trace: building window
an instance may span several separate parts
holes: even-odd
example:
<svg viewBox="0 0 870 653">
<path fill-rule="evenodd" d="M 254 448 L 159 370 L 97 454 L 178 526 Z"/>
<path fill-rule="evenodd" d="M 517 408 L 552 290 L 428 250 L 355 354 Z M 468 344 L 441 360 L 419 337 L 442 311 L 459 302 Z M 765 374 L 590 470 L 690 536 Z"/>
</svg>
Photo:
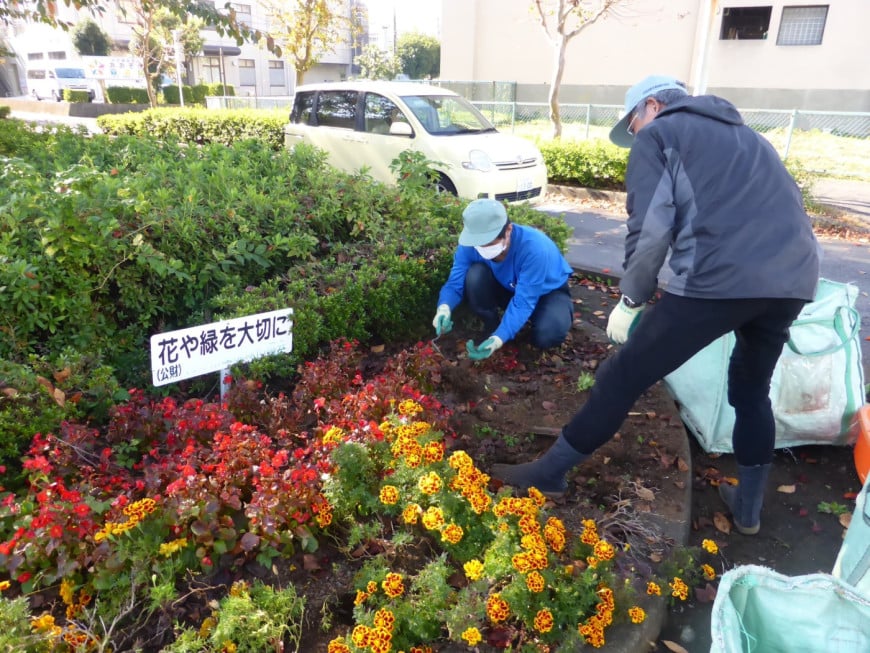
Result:
<svg viewBox="0 0 870 653">
<path fill-rule="evenodd" d="M 203 73 L 204 81 L 208 83 L 218 83 L 222 82 L 220 68 L 220 57 L 203 57 Z"/>
<path fill-rule="evenodd" d="M 255 61 L 252 59 L 238 59 L 239 74 L 240 86 L 256 86 L 256 74 Z"/>
<path fill-rule="evenodd" d="M 285 86 L 284 62 L 280 60 L 269 60 L 269 80 L 270 86 Z"/>
<path fill-rule="evenodd" d="M 758 7 L 730 7 L 722 9 L 722 22 L 720 34 L 720 40 L 740 40 L 763 39 L 767 38 L 772 10 L 772 6 L 760 6 Z"/>
<path fill-rule="evenodd" d="M 48 53 L 48 58 L 51 60 L 66 60 L 66 51 L 53 51 Z"/>
<path fill-rule="evenodd" d="M 40 60 L 44 59 L 44 53 L 40 52 L 36 52 L 34 53 L 28 53 L 27 58 L 31 61 L 36 60 Z"/>
<path fill-rule="evenodd" d="M 240 26 L 251 27 L 252 23 L 251 5 L 247 4 L 230 3 L 230 7 L 235 11 L 236 21 Z"/>
<path fill-rule="evenodd" d="M 777 45 L 821 45 L 828 9 L 827 5 L 820 6 L 801 6 L 783 7 L 782 14 L 777 41 Z"/>
</svg>

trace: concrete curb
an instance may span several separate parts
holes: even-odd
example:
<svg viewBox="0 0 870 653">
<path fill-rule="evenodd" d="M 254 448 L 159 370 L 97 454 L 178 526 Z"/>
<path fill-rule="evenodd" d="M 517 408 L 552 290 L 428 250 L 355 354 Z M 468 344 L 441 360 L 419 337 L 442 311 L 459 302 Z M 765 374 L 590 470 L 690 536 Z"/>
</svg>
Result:
<svg viewBox="0 0 870 653">
<path fill-rule="evenodd" d="M 620 191 L 594 189 L 585 187 L 548 184 L 547 189 L 548 194 L 564 197 L 568 199 L 581 199 L 604 200 L 625 203 L 627 193 Z"/>
</svg>

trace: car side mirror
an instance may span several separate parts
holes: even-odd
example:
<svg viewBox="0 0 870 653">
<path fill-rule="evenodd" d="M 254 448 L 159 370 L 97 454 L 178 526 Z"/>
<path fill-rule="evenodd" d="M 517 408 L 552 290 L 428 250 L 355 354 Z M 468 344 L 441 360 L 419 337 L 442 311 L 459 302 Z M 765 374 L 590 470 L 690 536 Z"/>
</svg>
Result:
<svg viewBox="0 0 870 653">
<path fill-rule="evenodd" d="M 407 122 L 399 121 L 394 121 L 390 126 L 389 130 L 389 134 L 392 135 L 404 136 L 409 137 L 413 136 L 413 131 L 411 126 Z"/>
</svg>

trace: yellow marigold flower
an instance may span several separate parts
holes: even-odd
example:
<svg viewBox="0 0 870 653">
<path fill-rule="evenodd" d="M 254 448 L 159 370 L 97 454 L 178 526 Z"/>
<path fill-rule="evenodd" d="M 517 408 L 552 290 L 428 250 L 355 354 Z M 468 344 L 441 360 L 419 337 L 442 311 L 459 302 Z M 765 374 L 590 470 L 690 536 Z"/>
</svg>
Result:
<svg viewBox="0 0 870 653">
<path fill-rule="evenodd" d="M 704 550 L 713 555 L 717 554 L 719 549 L 715 541 L 708 539 L 704 539 L 701 546 Z"/>
<path fill-rule="evenodd" d="M 430 431 L 431 429 L 431 423 L 419 421 L 411 424 L 411 431 L 414 437 L 418 437 Z"/>
<path fill-rule="evenodd" d="M 224 642 L 224 643 L 221 649 L 221 653 L 236 653 L 237 649 L 237 645 L 233 642 L 228 640 Z"/>
<path fill-rule="evenodd" d="M 368 645 L 372 653 L 388 653 L 392 647 L 391 643 L 392 637 L 392 633 L 383 628 L 377 627 L 369 630 L 369 640 Z"/>
<path fill-rule="evenodd" d="M 215 618 L 210 616 L 204 619 L 200 627 L 199 632 L 199 636 L 204 639 L 209 637 L 216 626 L 217 622 Z"/>
<path fill-rule="evenodd" d="M 128 516 L 134 516 L 151 514 L 156 508 L 156 503 L 154 499 L 148 498 L 143 498 L 143 499 L 133 502 L 128 505 L 123 509 L 123 513 Z"/>
<path fill-rule="evenodd" d="M 402 595 L 404 592 L 404 588 L 402 576 L 399 574 L 391 572 L 387 574 L 381 585 L 387 595 L 391 598 L 395 598 Z"/>
<path fill-rule="evenodd" d="M 593 546 L 599 541 L 599 536 L 596 530 L 598 529 L 585 527 L 581 534 L 580 538 L 583 543 L 588 545 Z"/>
<path fill-rule="evenodd" d="M 473 466 L 473 461 L 469 455 L 463 450 L 456 450 L 448 457 L 448 465 L 452 468 L 457 470 Z"/>
<path fill-rule="evenodd" d="M 554 625 L 554 619 L 551 611 L 547 609 L 540 609 L 537 613 L 534 619 L 534 626 L 537 631 L 541 633 L 546 633 L 551 631 Z"/>
<path fill-rule="evenodd" d="M 422 475 L 418 482 L 418 487 L 423 494 L 431 495 L 437 493 L 442 487 L 442 481 L 439 475 L 435 471 Z"/>
<path fill-rule="evenodd" d="M 369 594 L 361 590 L 357 590 L 356 596 L 354 600 L 354 606 L 358 606 L 365 602 L 369 598 Z"/>
<path fill-rule="evenodd" d="M 533 571 L 525 577 L 527 588 L 534 593 L 538 593 L 544 590 L 546 585 L 544 577 L 537 571 Z"/>
<path fill-rule="evenodd" d="M 646 614 L 644 610 L 638 606 L 634 606 L 629 608 L 628 612 L 631 622 L 635 624 L 640 624 L 645 620 Z"/>
<path fill-rule="evenodd" d="M 467 642 L 469 646 L 476 646 L 482 639 L 482 635 L 476 627 L 469 627 L 461 634 L 461 638 Z"/>
<path fill-rule="evenodd" d="M 350 653 L 350 649 L 343 637 L 338 637 L 329 642 L 327 650 L 327 653 Z"/>
<path fill-rule="evenodd" d="M 399 493 L 397 487 L 390 485 L 386 485 L 380 489 L 379 498 L 382 503 L 386 505 L 393 505 L 398 502 Z"/>
<path fill-rule="evenodd" d="M 73 605 L 75 588 L 74 583 L 68 579 L 63 579 L 60 585 L 59 594 L 63 601 L 68 606 Z"/>
<path fill-rule="evenodd" d="M 647 583 L 647 594 L 650 595 L 661 596 L 661 587 L 656 583 L 651 581 Z"/>
<path fill-rule="evenodd" d="M 418 522 L 419 516 L 422 511 L 421 507 L 415 503 L 411 503 L 403 510 L 402 517 L 403 521 L 407 524 L 415 524 Z"/>
<path fill-rule="evenodd" d="M 489 596 L 487 600 L 486 607 L 487 614 L 493 623 L 498 623 L 507 619 L 510 615 L 510 609 L 509 605 L 497 592 Z"/>
<path fill-rule="evenodd" d="M 597 566 L 599 561 L 596 557 L 592 556 L 588 556 L 586 559 L 587 564 L 590 568 L 595 569 Z"/>
<path fill-rule="evenodd" d="M 610 543 L 605 540 L 599 540 L 594 546 L 594 554 L 599 560 L 608 561 L 614 557 L 615 553 L 614 547 Z"/>
<path fill-rule="evenodd" d="M 530 487 L 527 491 L 529 498 L 539 507 L 543 507 L 546 502 L 546 497 L 541 491 L 534 487 Z"/>
<path fill-rule="evenodd" d="M 395 620 L 394 614 L 388 609 L 383 608 L 376 611 L 374 618 L 374 626 L 388 631 L 392 630 Z"/>
<path fill-rule="evenodd" d="M 354 645 L 359 648 L 367 648 L 369 644 L 370 632 L 369 627 L 359 623 L 352 631 L 351 638 Z"/>
<path fill-rule="evenodd" d="M 326 528 L 332 523 L 333 515 L 330 507 L 322 507 L 316 516 L 316 520 L 318 524 L 321 528 Z"/>
<path fill-rule="evenodd" d="M 46 613 L 37 618 L 33 619 L 31 622 L 31 628 L 37 632 L 43 632 L 51 630 L 55 627 L 55 621 L 53 616 Z"/>
<path fill-rule="evenodd" d="M 10 581 L 6 580 L 2 581 L 0 581 L 0 592 L 4 591 L 10 588 L 12 586 L 11 585 Z"/>
<path fill-rule="evenodd" d="M 525 573 L 531 570 L 532 566 L 529 554 L 524 552 L 513 555 L 511 561 L 514 568 L 520 573 Z"/>
<path fill-rule="evenodd" d="M 415 401 L 411 400 L 403 400 L 398 407 L 398 414 L 405 416 L 412 416 L 418 414 L 423 411 L 423 407 Z"/>
<path fill-rule="evenodd" d="M 249 585 L 246 581 L 240 580 L 232 583 L 228 593 L 232 597 L 241 597 L 248 594 L 249 589 Z"/>
<path fill-rule="evenodd" d="M 706 580 L 711 581 L 716 578 L 716 573 L 712 566 L 708 564 L 704 564 L 700 567 Z"/>
<path fill-rule="evenodd" d="M 441 533 L 442 541 L 445 541 L 451 544 L 457 544 L 463 539 L 464 532 L 461 526 L 451 523 L 444 528 Z"/>
<path fill-rule="evenodd" d="M 479 515 L 487 512 L 492 502 L 492 498 L 487 494 L 481 490 L 477 490 L 469 493 L 466 497 L 470 504 L 473 512 Z"/>
<path fill-rule="evenodd" d="M 186 538 L 178 538 L 166 543 L 162 543 L 159 548 L 159 554 L 168 557 L 172 555 L 176 552 L 184 548 L 189 544 Z"/>
<path fill-rule="evenodd" d="M 369 581 L 367 584 L 366 589 L 367 593 L 371 595 L 376 593 L 378 588 L 377 583 L 374 581 Z"/>
<path fill-rule="evenodd" d="M 423 513 L 422 520 L 423 526 L 429 530 L 439 530 L 444 524 L 444 519 L 442 510 L 436 506 L 431 506 Z"/>
<path fill-rule="evenodd" d="M 443 441 L 434 441 L 427 444 L 423 449 L 423 454 L 424 460 L 428 463 L 435 463 L 440 462 L 443 458 L 445 450 L 445 445 Z"/>
<path fill-rule="evenodd" d="M 538 533 L 540 529 L 540 524 L 534 515 L 530 514 L 525 514 L 520 517 L 518 524 L 520 531 L 525 535 L 529 535 Z"/>
<path fill-rule="evenodd" d="M 479 560 L 473 559 L 463 565 L 464 571 L 469 580 L 474 581 L 479 580 L 482 576 L 484 569 L 484 565 Z"/>
<path fill-rule="evenodd" d="M 584 637 L 586 643 L 595 648 L 601 648 L 605 642 L 603 629 L 599 626 L 594 626 L 587 623 L 579 626 L 578 630 L 580 635 Z"/>
<path fill-rule="evenodd" d="M 669 585 L 672 591 L 672 596 L 676 598 L 680 598 L 682 600 L 687 600 L 688 596 L 688 587 L 679 577 L 675 577 L 673 581 Z"/>
<path fill-rule="evenodd" d="M 344 441 L 345 437 L 345 432 L 341 427 L 331 426 L 326 432 L 323 437 L 322 440 L 324 444 L 338 444 Z"/>
</svg>

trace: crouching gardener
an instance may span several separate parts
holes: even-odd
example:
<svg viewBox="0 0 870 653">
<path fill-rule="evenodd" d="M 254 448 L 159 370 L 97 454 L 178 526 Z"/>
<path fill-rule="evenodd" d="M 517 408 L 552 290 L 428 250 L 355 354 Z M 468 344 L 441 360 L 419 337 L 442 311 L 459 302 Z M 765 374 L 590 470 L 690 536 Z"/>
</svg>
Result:
<svg viewBox="0 0 870 653">
<path fill-rule="evenodd" d="M 728 368 L 728 401 L 736 412 L 732 440 L 738 467 L 739 486 L 720 485 L 720 494 L 730 509 L 738 532 L 754 535 L 759 529 L 763 497 L 775 447 L 775 423 L 769 395 L 770 381 L 792 323 L 804 304 L 814 298 L 819 269 L 818 247 L 797 186 L 771 145 L 745 124 L 735 106 L 716 96 L 689 97 L 683 84 L 670 77 L 652 75 L 629 89 L 626 95 L 625 114 L 609 135 L 614 144 L 631 148 L 626 176 L 628 222 L 620 300 L 610 316 L 606 333 L 616 344 L 626 344 L 600 367 L 587 402 L 564 427 L 558 440 L 539 460 L 519 465 L 495 465 L 492 475 L 512 485 L 557 494 L 566 490 L 565 474 L 611 438 L 640 394 L 719 337 L 733 330 L 737 339 Z M 669 250 L 674 275 L 660 301 L 643 311 L 657 287 L 657 276 Z"/>
<path fill-rule="evenodd" d="M 573 307 L 567 280 L 572 270 L 554 242 L 544 233 L 534 228 L 511 223 L 502 204 L 492 198 L 471 201 L 463 213 L 463 226 L 451 271 L 439 294 L 438 305 L 433 323 L 437 336 L 452 330 L 452 312 L 464 298 L 474 313 L 482 319 L 487 336 L 477 347 L 472 340 L 467 343 L 468 356 L 474 360 L 486 359 L 506 342 L 514 338 L 527 321 L 531 321 L 531 343 L 542 350 L 562 343 L 573 322 Z"/>
</svg>

